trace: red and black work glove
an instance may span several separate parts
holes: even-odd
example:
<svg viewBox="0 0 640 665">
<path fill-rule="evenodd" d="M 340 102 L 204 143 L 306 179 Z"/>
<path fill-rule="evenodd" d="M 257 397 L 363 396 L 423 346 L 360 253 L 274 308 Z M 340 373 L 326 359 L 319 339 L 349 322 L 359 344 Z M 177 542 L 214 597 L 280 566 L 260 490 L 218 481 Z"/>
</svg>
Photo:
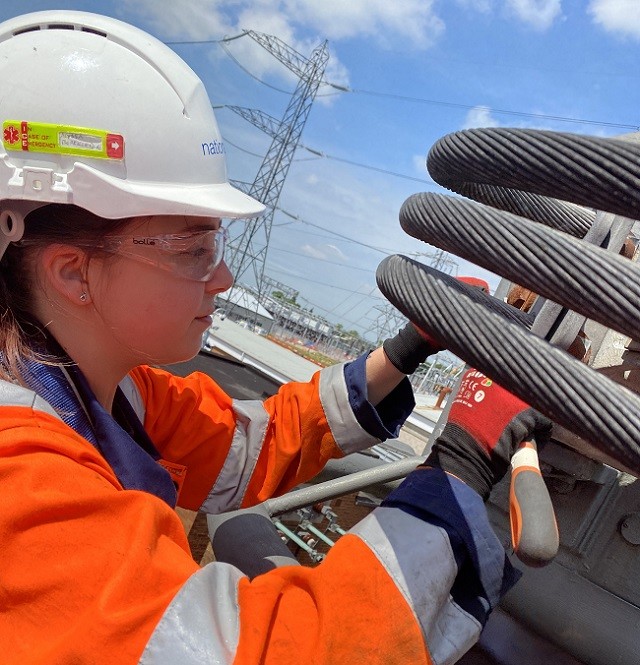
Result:
<svg viewBox="0 0 640 665">
<path fill-rule="evenodd" d="M 409 321 L 395 336 L 384 341 L 383 348 L 391 363 L 401 372 L 407 375 L 413 374 L 417 369 L 429 356 L 437 353 L 446 347 Z M 488 293 L 489 287 L 486 281 L 477 278 L 460 276 L 457 280 L 475 287 Z"/>
<path fill-rule="evenodd" d="M 459 389 L 453 401 L 446 425 L 442 433 L 436 440 L 424 466 L 437 467 L 457 477 L 480 494 L 485 501 L 488 497 L 492 488 L 507 472 L 511 458 L 520 444 L 531 439 L 534 435 L 538 444 L 544 444 L 548 440 L 552 425 L 551 421 L 477 370 L 469 369 L 464 375 Z"/>
</svg>

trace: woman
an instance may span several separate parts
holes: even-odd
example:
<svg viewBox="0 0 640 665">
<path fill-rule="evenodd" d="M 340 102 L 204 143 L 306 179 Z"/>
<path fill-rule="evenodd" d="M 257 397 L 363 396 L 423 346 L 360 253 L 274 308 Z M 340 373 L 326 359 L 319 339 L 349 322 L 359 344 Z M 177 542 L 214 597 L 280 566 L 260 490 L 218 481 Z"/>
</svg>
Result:
<svg viewBox="0 0 640 665">
<path fill-rule="evenodd" d="M 263 206 L 227 184 L 222 141 L 202 82 L 171 50 L 139 30 L 114 20 L 81 12 L 41 12 L 0 24 L 0 68 L 3 150 L 0 171 L 0 301 L 2 305 L 0 409 L 0 533 L 3 554 L 0 625 L 5 663 L 377 663 L 451 662 L 471 645 L 509 576 L 503 551 L 488 525 L 482 502 L 512 451 L 502 451 L 499 465 L 493 458 L 496 441 L 461 432 L 473 416 L 464 412 L 440 439 L 426 468 L 413 473 L 385 503 L 339 542 L 318 568 L 285 567 L 249 580 L 233 567 L 216 562 L 201 569 L 192 560 L 175 506 L 214 513 L 255 504 L 313 477 L 327 461 L 394 435 L 414 405 L 406 376 L 437 346 L 409 326 L 372 353 L 346 365 L 321 370 L 308 384 L 289 384 L 263 403 L 235 402 L 209 378 L 198 374 L 182 379 L 155 367 L 194 357 L 213 313 L 215 295 L 231 287 L 231 276 L 223 260 L 225 236 L 221 218 L 258 216 Z M 502 406 L 498 431 L 510 432 L 515 421 L 530 433 L 542 424 L 521 402 L 497 393 Z"/>
</svg>

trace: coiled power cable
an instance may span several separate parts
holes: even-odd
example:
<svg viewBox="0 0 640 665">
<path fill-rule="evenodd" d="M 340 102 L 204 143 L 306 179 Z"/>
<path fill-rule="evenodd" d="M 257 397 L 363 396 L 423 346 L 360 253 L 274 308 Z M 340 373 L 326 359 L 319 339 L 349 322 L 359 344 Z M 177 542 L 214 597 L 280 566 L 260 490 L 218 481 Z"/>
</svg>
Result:
<svg viewBox="0 0 640 665">
<path fill-rule="evenodd" d="M 633 142 L 545 131 L 492 128 L 457 132 L 440 139 L 431 149 L 427 162 L 430 174 L 439 184 L 476 201 L 428 193 L 415 194 L 404 203 L 399 216 L 402 227 L 410 235 L 482 266 L 566 308 L 635 339 L 640 339 L 640 266 L 616 254 L 600 234 L 593 245 L 579 238 L 588 238 L 603 211 L 627 217 L 627 229 L 640 214 L 640 147 Z M 470 365 L 476 367 L 558 423 L 591 443 L 623 468 L 640 476 L 640 397 L 585 365 L 495 309 L 495 299 L 486 296 L 470 298 L 449 276 L 405 257 L 392 255 L 381 263 L 376 276 L 380 290 L 400 311 Z"/>
</svg>

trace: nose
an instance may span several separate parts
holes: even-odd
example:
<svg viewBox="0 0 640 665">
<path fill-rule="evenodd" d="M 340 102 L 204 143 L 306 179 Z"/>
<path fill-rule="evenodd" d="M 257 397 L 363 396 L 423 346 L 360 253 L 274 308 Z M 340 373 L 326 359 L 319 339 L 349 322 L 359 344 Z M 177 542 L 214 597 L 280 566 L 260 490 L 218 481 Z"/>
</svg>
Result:
<svg viewBox="0 0 640 665">
<path fill-rule="evenodd" d="M 205 284 L 205 288 L 208 293 L 220 293 L 229 290 L 233 284 L 234 279 L 224 259 L 220 264 L 211 278 Z"/>
</svg>

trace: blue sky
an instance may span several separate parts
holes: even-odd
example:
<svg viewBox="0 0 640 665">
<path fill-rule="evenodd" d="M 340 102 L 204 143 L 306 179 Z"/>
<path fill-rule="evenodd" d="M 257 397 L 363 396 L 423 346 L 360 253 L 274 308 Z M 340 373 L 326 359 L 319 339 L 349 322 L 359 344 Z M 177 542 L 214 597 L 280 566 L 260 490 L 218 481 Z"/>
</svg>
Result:
<svg viewBox="0 0 640 665">
<path fill-rule="evenodd" d="M 375 268 L 388 253 L 427 254 L 420 259 L 428 263 L 436 250 L 403 234 L 396 219 L 401 203 L 417 191 L 443 191 L 428 178 L 424 164 L 429 147 L 440 137 L 463 128 L 489 126 L 530 127 L 608 136 L 629 132 L 640 126 L 640 92 L 638 66 L 640 59 L 640 2 L 636 0 L 157 0 L 82 1 L 5 0 L 0 7 L 0 19 L 42 9 L 63 8 L 100 12 L 133 23 L 166 42 L 212 40 L 239 34 L 243 28 L 277 36 L 305 56 L 327 38 L 331 55 L 324 80 L 349 90 L 343 93 L 330 86 L 321 87 L 290 169 L 275 216 L 266 266 L 266 274 L 300 291 L 300 301 L 332 321 L 363 332 L 374 329 L 387 305 L 375 287 Z M 229 43 L 225 51 L 219 43 L 171 45 L 203 79 L 214 106 L 235 105 L 258 109 L 280 119 L 297 81 L 285 66 L 246 36 Z M 251 182 L 270 143 L 265 134 L 225 107 L 215 111 L 227 148 L 229 176 L 236 180 Z M 500 278 L 458 259 L 457 273 L 485 277 L 494 289 Z"/>
</svg>

